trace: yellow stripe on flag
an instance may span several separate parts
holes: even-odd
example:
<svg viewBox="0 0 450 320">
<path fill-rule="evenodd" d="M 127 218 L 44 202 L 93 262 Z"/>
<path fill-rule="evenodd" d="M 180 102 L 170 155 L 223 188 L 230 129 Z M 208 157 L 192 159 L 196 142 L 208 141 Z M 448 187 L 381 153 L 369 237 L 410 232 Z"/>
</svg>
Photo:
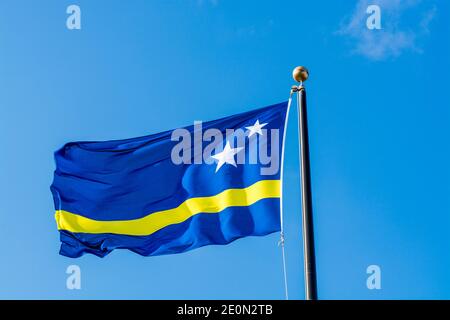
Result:
<svg viewBox="0 0 450 320">
<path fill-rule="evenodd" d="M 93 234 L 106 233 L 141 236 L 149 235 L 167 226 L 180 223 L 199 213 L 218 213 L 229 207 L 241 206 L 249 206 L 260 200 L 268 198 L 280 198 L 280 180 L 261 180 L 246 188 L 238 189 L 228 189 L 214 196 L 190 198 L 185 201 L 176 208 L 155 212 L 144 217 L 132 220 L 101 221 L 88 218 L 69 212 L 62 210 L 57 210 L 55 214 L 57 225 L 59 230 L 64 230 L 76 233 L 89 233 Z"/>
</svg>

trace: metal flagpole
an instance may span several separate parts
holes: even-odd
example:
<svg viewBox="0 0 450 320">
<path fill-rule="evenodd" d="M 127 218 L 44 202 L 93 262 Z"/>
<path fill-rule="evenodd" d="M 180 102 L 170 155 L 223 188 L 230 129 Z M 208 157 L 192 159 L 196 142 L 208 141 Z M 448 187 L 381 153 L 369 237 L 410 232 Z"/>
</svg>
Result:
<svg viewBox="0 0 450 320">
<path fill-rule="evenodd" d="M 292 92 L 297 92 L 298 120 L 299 140 L 300 144 L 299 148 L 300 156 L 301 183 L 302 217 L 302 223 L 304 262 L 305 288 L 306 300 L 317 300 L 317 292 L 316 269 L 315 257 L 312 210 L 311 183 L 310 170 L 309 145 L 308 130 L 307 115 L 306 94 L 303 82 L 307 80 L 309 73 L 306 68 L 301 66 L 294 69 L 293 73 L 293 77 L 300 85 L 292 87 Z"/>
</svg>

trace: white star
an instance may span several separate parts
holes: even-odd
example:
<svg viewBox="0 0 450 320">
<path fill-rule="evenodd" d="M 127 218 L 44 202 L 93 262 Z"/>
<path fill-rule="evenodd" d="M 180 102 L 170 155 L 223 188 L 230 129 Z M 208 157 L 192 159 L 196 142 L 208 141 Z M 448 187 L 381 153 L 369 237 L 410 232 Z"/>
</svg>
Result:
<svg viewBox="0 0 450 320">
<path fill-rule="evenodd" d="M 225 163 L 230 164 L 236 167 L 236 163 L 234 157 L 235 153 L 236 154 L 244 148 L 240 147 L 236 148 L 231 148 L 228 140 L 227 143 L 223 151 L 212 156 L 214 159 L 218 160 L 217 166 L 215 172 L 217 172 Z"/>
<path fill-rule="evenodd" d="M 258 119 L 253 126 L 245 127 L 245 128 L 249 130 L 248 138 L 249 137 L 256 133 L 260 135 L 264 135 L 263 134 L 261 129 L 268 124 L 266 123 L 260 124 L 259 121 Z"/>
</svg>

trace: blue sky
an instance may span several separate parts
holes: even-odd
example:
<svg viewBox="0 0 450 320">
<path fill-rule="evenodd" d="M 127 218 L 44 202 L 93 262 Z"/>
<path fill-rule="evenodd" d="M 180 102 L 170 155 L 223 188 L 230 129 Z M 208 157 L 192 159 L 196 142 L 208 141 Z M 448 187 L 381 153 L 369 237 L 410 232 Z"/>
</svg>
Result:
<svg viewBox="0 0 450 320">
<path fill-rule="evenodd" d="M 311 75 L 307 83 L 319 299 L 387 299 L 450 298 L 450 148 L 450 102 L 447 77 L 450 71 L 450 4 L 446 1 L 283 1 L 227 1 L 223 0 L 147 1 L 34 1 L 10 0 L 0 2 L 0 143 L 2 147 L 0 162 L 0 298 L 38 298 L 77 299 L 105 298 L 168 299 L 202 299 L 227 298 L 284 299 L 281 257 L 277 234 L 241 239 L 227 246 L 209 246 L 178 255 L 145 258 L 126 251 L 116 251 L 104 259 L 88 255 L 74 261 L 58 255 L 59 239 L 53 216 L 54 210 L 49 188 L 54 168 L 53 152 L 66 142 L 76 140 L 106 140 L 139 136 L 191 124 L 195 120 L 209 120 L 286 100 L 292 83 L 291 72 L 296 65 L 307 65 Z M 289 124 L 286 148 L 284 205 L 289 292 L 291 298 L 304 299 L 300 225 L 298 156 L 295 114 L 293 109 Z M 382 30 L 368 30 L 365 25 L 367 4 L 379 4 L 382 11 Z M 80 265 L 82 275 L 82 290 L 66 290 L 66 267 L 72 264 Z M 72 4 L 80 5 L 82 15 L 82 30 L 67 30 L 66 25 L 66 7 Z M 382 274 L 382 290 L 368 290 L 366 268 L 373 264 L 380 265 Z"/>
</svg>

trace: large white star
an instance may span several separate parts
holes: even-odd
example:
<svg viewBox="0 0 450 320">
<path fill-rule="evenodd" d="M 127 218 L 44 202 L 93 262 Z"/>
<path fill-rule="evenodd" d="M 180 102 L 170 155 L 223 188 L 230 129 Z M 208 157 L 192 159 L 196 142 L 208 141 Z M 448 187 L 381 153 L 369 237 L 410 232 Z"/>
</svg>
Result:
<svg viewBox="0 0 450 320">
<path fill-rule="evenodd" d="M 259 121 L 258 119 L 253 126 L 245 127 L 245 128 L 249 130 L 248 138 L 255 134 L 263 135 L 261 128 L 262 129 L 265 125 L 266 127 L 267 123 L 260 124 Z"/>
<path fill-rule="evenodd" d="M 225 163 L 230 164 L 236 167 L 236 163 L 234 157 L 237 153 L 243 149 L 242 147 L 235 148 L 231 148 L 230 145 L 229 141 L 227 141 L 226 145 L 222 152 L 216 154 L 211 157 L 217 160 L 218 160 L 217 166 L 215 172 L 217 172 Z"/>
</svg>

